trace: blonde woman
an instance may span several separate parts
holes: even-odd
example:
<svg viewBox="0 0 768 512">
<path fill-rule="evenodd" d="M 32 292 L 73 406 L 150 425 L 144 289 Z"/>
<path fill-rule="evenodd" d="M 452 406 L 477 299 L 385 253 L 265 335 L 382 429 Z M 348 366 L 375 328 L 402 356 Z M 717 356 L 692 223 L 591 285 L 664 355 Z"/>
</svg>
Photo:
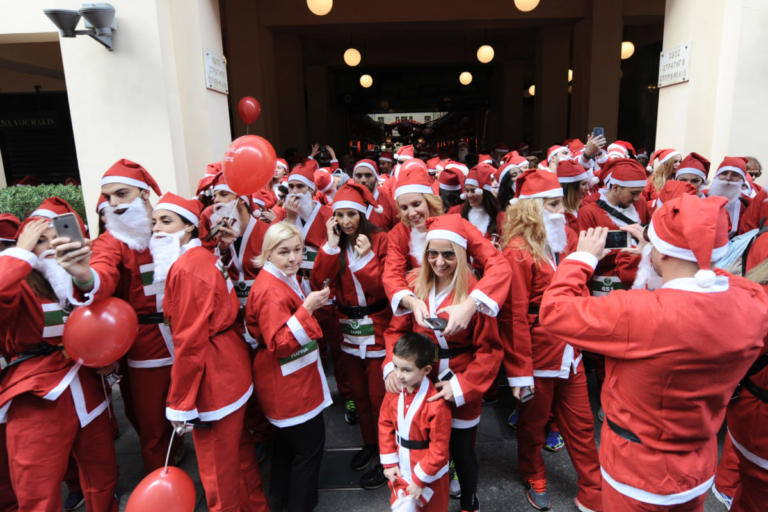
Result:
<svg viewBox="0 0 768 512">
<path fill-rule="evenodd" d="M 254 262 L 261 269 L 250 292 L 246 306 L 246 325 L 250 333 L 259 343 L 253 362 L 255 392 L 266 417 L 276 428 L 275 442 L 270 489 L 271 500 L 281 509 L 292 511 L 309 511 L 316 506 L 320 465 L 324 447 L 325 431 L 322 412 L 332 401 L 319 356 L 317 341 L 323 334 L 313 314 L 328 301 L 330 292 L 327 287 L 305 295 L 296 278 L 302 259 L 303 246 L 300 232 L 293 223 L 280 222 L 273 225 L 266 231 L 261 253 Z"/>
<path fill-rule="evenodd" d="M 586 380 L 579 351 L 546 333 L 538 323 L 538 310 L 543 292 L 547 288 L 562 257 L 575 243 L 575 234 L 566 225 L 563 203 L 563 190 L 555 175 L 547 171 L 531 170 L 521 174 L 516 183 L 517 197 L 508 208 L 502 238 L 503 254 L 511 266 L 512 283 L 508 299 L 500 315 L 499 324 L 505 351 L 505 369 L 514 395 L 522 401 L 518 423 L 518 456 L 520 473 L 528 488 L 526 495 L 530 505 L 539 510 L 547 510 L 549 506 L 544 463 L 541 453 L 547 438 L 546 427 L 552 412 L 560 428 L 578 476 L 578 492 L 574 502 L 581 511 L 601 511 L 601 480 L 594 436 L 593 418 L 588 398 Z"/>
<path fill-rule="evenodd" d="M 494 381 L 500 365 L 502 353 L 496 320 L 476 312 L 464 328 L 450 335 L 444 329 L 448 319 L 448 309 L 470 297 L 478 283 L 471 272 L 468 261 L 468 229 L 475 229 L 458 215 L 447 215 L 429 220 L 423 253 L 425 264 L 417 271 L 411 273 L 409 291 L 426 305 L 429 328 L 421 327 L 411 315 L 394 317 L 385 334 L 387 353 L 384 372 L 386 389 L 391 392 L 400 392 L 402 384 L 392 369 L 392 354 L 394 345 L 402 335 L 412 332 L 424 333 L 434 341 L 437 358 L 430 376 L 439 392 L 427 401 L 445 399 L 452 411 L 452 427 L 450 443 L 450 453 L 455 466 L 461 488 L 461 509 L 468 511 L 478 510 L 479 502 L 476 496 L 478 476 L 478 468 L 474 447 L 477 428 L 480 418 L 482 396 Z M 422 482 L 433 482 L 445 473 L 441 470 L 432 475 L 416 473 Z M 389 463 L 382 457 L 382 463 Z"/>
<path fill-rule="evenodd" d="M 650 176 L 642 197 L 650 203 L 657 198 L 665 183 L 670 179 L 674 179 L 675 173 L 679 166 L 682 160 L 682 156 L 680 152 L 673 149 L 663 149 L 655 151 L 650 163 L 653 165 L 653 170 Z"/>
</svg>

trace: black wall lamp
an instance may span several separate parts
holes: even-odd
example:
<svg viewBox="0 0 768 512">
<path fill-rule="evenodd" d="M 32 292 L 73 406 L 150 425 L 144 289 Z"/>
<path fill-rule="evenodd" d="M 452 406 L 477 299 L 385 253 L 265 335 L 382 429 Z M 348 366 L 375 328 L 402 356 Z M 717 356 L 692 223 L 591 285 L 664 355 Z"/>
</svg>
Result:
<svg viewBox="0 0 768 512">
<path fill-rule="evenodd" d="M 111 51 L 113 50 L 112 41 L 112 31 L 117 28 L 115 20 L 115 9 L 110 3 L 84 3 L 79 11 L 62 9 L 45 9 L 44 13 L 59 29 L 61 37 L 74 37 L 78 35 L 88 35 Z M 85 30 L 75 30 L 81 17 L 84 19 Z"/>
</svg>

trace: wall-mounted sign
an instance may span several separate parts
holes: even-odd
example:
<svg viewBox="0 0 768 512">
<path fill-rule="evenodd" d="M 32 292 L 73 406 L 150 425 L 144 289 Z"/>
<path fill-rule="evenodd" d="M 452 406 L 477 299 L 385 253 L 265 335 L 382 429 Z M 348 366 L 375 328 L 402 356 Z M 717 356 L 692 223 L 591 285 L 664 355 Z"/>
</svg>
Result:
<svg viewBox="0 0 768 512">
<path fill-rule="evenodd" d="M 228 86 L 226 66 L 226 57 L 210 50 L 204 50 L 204 57 L 205 79 L 207 89 L 213 90 L 221 93 L 228 94 Z"/>
<path fill-rule="evenodd" d="M 667 50 L 660 53 L 660 57 L 658 83 L 659 88 L 689 81 L 690 50 L 691 46 L 691 41 L 678 47 Z"/>
</svg>

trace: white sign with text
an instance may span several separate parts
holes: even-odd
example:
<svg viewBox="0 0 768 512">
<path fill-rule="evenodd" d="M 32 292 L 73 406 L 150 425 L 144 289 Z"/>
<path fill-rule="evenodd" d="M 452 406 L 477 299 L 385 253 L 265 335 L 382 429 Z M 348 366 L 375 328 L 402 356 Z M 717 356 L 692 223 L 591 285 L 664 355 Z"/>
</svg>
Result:
<svg viewBox="0 0 768 512">
<path fill-rule="evenodd" d="M 691 41 L 678 47 L 663 51 L 660 54 L 658 85 L 659 88 L 689 81 L 690 50 L 691 46 Z"/>
<path fill-rule="evenodd" d="M 226 57 L 209 50 L 204 50 L 204 57 L 205 79 L 207 89 L 213 90 L 221 93 L 228 94 L 228 84 L 226 66 Z"/>
</svg>

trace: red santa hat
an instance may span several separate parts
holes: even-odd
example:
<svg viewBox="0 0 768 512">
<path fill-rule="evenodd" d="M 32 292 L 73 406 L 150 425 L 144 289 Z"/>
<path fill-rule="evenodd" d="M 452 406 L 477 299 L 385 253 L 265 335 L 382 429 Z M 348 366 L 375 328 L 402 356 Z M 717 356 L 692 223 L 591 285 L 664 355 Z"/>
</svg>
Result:
<svg viewBox="0 0 768 512">
<path fill-rule="evenodd" d="M 169 192 L 162 196 L 154 207 L 152 211 L 165 210 L 173 212 L 191 223 L 197 228 L 199 225 L 199 219 L 202 207 L 201 203 L 195 199 L 186 199 L 173 193 Z"/>
<path fill-rule="evenodd" d="M 629 154 L 625 146 L 619 143 L 621 141 L 616 141 L 608 146 L 606 150 L 608 159 L 621 158 L 628 158 Z"/>
<path fill-rule="evenodd" d="M 394 160 L 394 156 L 392 152 L 390 151 L 382 151 L 379 157 L 379 161 L 382 161 L 391 162 Z"/>
<path fill-rule="evenodd" d="M 747 181 L 746 163 L 746 159 L 742 157 L 730 157 L 726 156 L 718 167 L 715 173 L 715 177 L 724 172 L 729 171 L 735 172 L 741 175 L 745 182 Z"/>
<path fill-rule="evenodd" d="M 447 240 L 467 249 L 468 242 L 468 238 L 465 226 L 466 221 L 459 215 L 454 214 L 444 215 L 427 219 L 426 223 L 427 229 L 426 242 L 433 240 Z"/>
<path fill-rule="evenodd" d="M 282 158 L 277 158 L 276 163 L 276 169 L 279 168 L 283 168 L 286 172 L 290 169 L 286 160 Z"/>
<path fill-rule="evenodd" d="M 634 159 L 626 158 L 619 158 L 608 161 L 601 169 L 602 179 L 607 186 L 614 184 L 624 187 L 631 188 L 638 188 L 647 186 L 647 176 L 646 171 L 642 165 Z"/>
<path fill-rule="evenodd" d="M 261 189 L 251 195 L 251 202 L 254 206 L 253 210 L 257 209 L 255 207 L 262 210 L 271 209 L 275 203 L 273 197 L 270 192 L 264 189 Z"/>
<path fill-rule="evenodd" d="M 617 140 L 612 144 L 622 147 L 627 155 L 630 156 L 635 154 L 636 152 L 634 146 L 629 142 L 627 141 Z"/>
<path fill-rule="evenodd" d="M 2 213 L 0 216 L 0 241 L 7 242 L 15 242 L 17 238 L 16 238 L 21 222 L 16 216 L 10 213 Z"/>
<path fill-rule="evenodd" d="M 468 174 L 470 169 L 466 165 L 456 161 L 450 160 L 444 166 L 444 170 L 449 169 L 454 169 L 460 171 L 465 178 Z"/>
<path fill-rule="evenodd" d="M 88 231 L 81 217 L 71 206 L 68 202 L 58 197 L 53 196 L 46 199 L 23 221 L 19 227 L 17 235 L 21 232 L 28 223 L 37 218 L 45 218 L 50 219 L 68 213 L 74 213 L 80 227 L 82 234 L 87 237 Z"/>
<path fill-rule="evenodd" d="M 464 175 L 458 168 L 447 166 L 440 174 L 438 178 L 438 185 L 441 190 L 455 191 L 459 191 L 463 190 L 464 182 Z"/>
<path fill-rule="evenodd" d="M 100 194 L 96 209 L 97 213 L 97 214 L 101 214 L 102 211 L 108 206 L 109 206 L 109 201 L 107 197 L 103 194 Z"/>
<path fill-rule="evenodd" d="M 556 175 L 549 171 L 537 170 L 526 170 L 517 177 L 515 189 L 516 195 L 509 203 L 513 204 L 515 199 L 550 198 L 563 197 L 563 190 Z"/>
<path fill-rule="evenodd" d="M 471 169 L 464 183 L 465 187 L 471 185 L 493 193 L 492 185 L 496 171 L 498 170 L 490 164 L 480 163 Z"/>
<path fill-rule="evenodd" d="M 513 168 L 523 169 L 527 168 L 528 160 L 516 151 L 513 151 L 504 155 L 502 164 L 500 167 L 499 178 L 499 182 L 501 182 L 509 171 Z"/>
<path fill-rule="evenodd" d="M 655 212 L 648 229 L 648 237 L 656 250 L 667 256 L 697 263 L 700 268 L 694 277 L 698 286 L 709 287 L 714 283 L 716 276 L 710 268 L 712 264 L 724 256 L 728 251 L 728 237 L 730 226 L 729 216 L 725 208 L 727 201 L 724 197 L 713 196 L 701 199 L 695 196 L 684 194 L 679 197 L 670 200 Z"/>
<path fill-rule="evenodd" d="M 405 145 L 398 149 L 396 153 L 395 158 L 401 163 L 409 159 L 414 158 L 414 150 L 413 145 Z"/>
<path fill-rule="evenodd" d="M 505 154 L 509 152 L 509 147 L 507 144 L 501 143 L 497 143 L 493 148 L 493 152 L 503 153 Z"/>
<path fill-rule="evenodd" d="M 384 209 L 378 203 L 371 192 L 367 187 L 353 182 L 349 181 L 341 187 L 335 196 L 332 206 L 334 212 L 341 208 L 349 208 L 357 211 L 364 215 L 366 214 L 368 206 L 372 206 L 375 212 L 382 213 Z"/>
<path fill-rule="evenodd" d="M 213 185 L 216 179 L 216 175 L 210 175 L 206 174 L 204 177 L 199 180 L 196 191 L 196 195 L 199 195 L 205 191 Z"/>
<path fill-rule="evenodd" d="M 426 162 L 429 174 L 432 175 L 436 174 L 440 165 L 441 160 L 439 156 L 431 158 Z M 442 170 L 441 166 L 439 170 Z"/>
<path fill-rule="evenodd" d="M 318 168 L 313 174 L 313 179 L 319 193 L 326 193 L 330 191 L 333 187 L 334 182 L 333 177 L 329 169 L 325 168 Z"/>
<path fill-rule="evenodd" d="M 434 194 L 432 187 L 433 179 L 429 176 L 425 162 L 418 159 L 411 159 L 402 165 L 397 181 L 397 186 L 394 192 L 394 199 L 396 200 L 402 195 L 411 193 L 430 194 Z"/>
<path fill-rule="evenodd" d="M 579 164 L 570 160 L 560 161 L 558 165 L 556 175 L 560 184 L 579 182 L 590 178 L 589 171 Z"/>
<path fill-rule="evenodd" d="M 547 161 L 551 161 L 554 156 L 559 154 L 563 152 L 567 152 L 570 153 L 568 147 L 559 145 L 553 145 L 548 149 L 547 156 Z"/>
<path fill-rule="evenodd" d="M 656 199 L 654 207 L 660 208 L 663 204 L 675 198 L 686 194 L 698 196 L 698 192 L 696 187 L 690 183 L 676 180 L 668 180 L 664 185 L 659 193 L 659 197 Z"/>
<path fill-rule="evenodd" d="M 144 190 L 152 190 L 160 197 L 161 191 L 157 183 L 148 172 L 139 164 L 126 159 L 120 159 L 107 170 L 101 181 L 101 186 L 113 183 L 119 183 L 137 187 Z"/>
<path fill-rule="evenodd" d="M 214 176 L 218 173 L 224 171 L 222 166 L 223 162 L 213 162 L 206 165 L 205 176 Z"/>
<path fill-rule="evenodd" d="M 493 165 L 493 160 L 489 154 L 479 154 L 478 159 L 478 163 L 486 164 L 490 164 Z"/>
<path fill-rule="evenodd" d="M 353 175 L 355 170 L 359 167 L 370 169 L 377 178 L 379 177 L 379 172 L 377 164 L 373 160 L 369 159 L 362 159 L 355 164 L 353 168 Z"/>
<path fill-rule="evenodd" d="M 707 181 L 707 179 L 710 167 L 710 161 L 698 153 L 692 152 L 682 160 L 675 174 L 675 178 L 677 178 L 681 175 L 688 174 L 693 174 L 698 176 Z"/>
<path fill-rule="evenodd" d="M 585 146 L 583 142 L 577 138 L 566 140 L 566 144 L 569 150 L 573 154 L 582 152 Z"/>
<path fill-rule="evenodd" d="M 316 161 L 312 159 L 305 159 L 304 161 L 294 167 L 287 179 L 288 182 L 292 181 L 296 181 L 304 184 L 313 191 L 317 190 L 314 180 L 314 172 L 318 169 L 318 165 Z"/>
<path fill-rule="evenodd" d="M 674 149 L 663 149 L 656 152 L 656 158 L 658 161 L 657 165 L 661 165 L 676 156 L 681 156 L 680 152 Z"/>
</svg>

